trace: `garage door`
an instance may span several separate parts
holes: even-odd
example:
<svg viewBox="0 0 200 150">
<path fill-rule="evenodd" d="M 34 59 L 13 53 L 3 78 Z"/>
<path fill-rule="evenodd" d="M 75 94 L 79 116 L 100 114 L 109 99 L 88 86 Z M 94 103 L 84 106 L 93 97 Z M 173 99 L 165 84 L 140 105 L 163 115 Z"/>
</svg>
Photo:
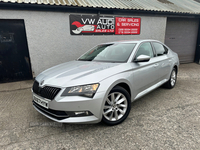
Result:
<svg viewBox="0 0 200 150">
<path fill-rule="evenodd" d="M 26 37 L 24 21 L 22 20 L 1 20 L 0 18 L 0 83 L 3 82 L 8 82 L 32 79 L 32 74 L 28 49 L 27 41 Z"/>
<path fill-rule="evenodd" d="M 199 23 L 198 19 L 188 18 L 168 18 L 167 21 L 166 33 L 165 38 L 165 44 L 171 48 L 171 49 L 177 53 L 178 53 L 179 57 L 181 63 L 189 63 L 194 61 L 195 52 L 196 48 L 196 44 L 198 31 L 198 23 Z"/>
</svg>

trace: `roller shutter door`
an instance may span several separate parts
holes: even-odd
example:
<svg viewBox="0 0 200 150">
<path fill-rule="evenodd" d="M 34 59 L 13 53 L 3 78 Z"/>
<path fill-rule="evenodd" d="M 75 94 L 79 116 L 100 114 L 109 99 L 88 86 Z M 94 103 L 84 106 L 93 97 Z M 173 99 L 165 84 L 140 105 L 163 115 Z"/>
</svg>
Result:
<svg viewBox="0 0 200 150">
<path fill-rule="evenodd" d="M 165 44 L 171 48 L 171 49 L 177 53 L 178 53 L 179 57 L 181 63 L 189 63 L 194 61 L 195 52 L 196 48 L 196 44 L 198 31 L 198 23 L 199 23 L 198 19 L 188 18 L 167 18 L 167 24 L 165 38 Z"/>
</svg>

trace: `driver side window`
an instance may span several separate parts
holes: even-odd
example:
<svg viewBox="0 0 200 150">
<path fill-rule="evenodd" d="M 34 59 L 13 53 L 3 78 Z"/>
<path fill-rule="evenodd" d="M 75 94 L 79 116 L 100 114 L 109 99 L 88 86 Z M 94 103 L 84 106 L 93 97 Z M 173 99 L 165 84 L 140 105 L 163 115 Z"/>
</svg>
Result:
<svg viewBox="0 0 200 150">
<path fill-rule="evenodd" d="M 150 43 L 151 42 L 145 42 L 147 43 L 143 43 L 142 46 L 141 44 L 135 56 L 135 60 L 138 56 L 142 55 L 146 55 L 151 57 L 150 58 L 154 57 L 154 55 L 152 47 Z"/>
</svg>

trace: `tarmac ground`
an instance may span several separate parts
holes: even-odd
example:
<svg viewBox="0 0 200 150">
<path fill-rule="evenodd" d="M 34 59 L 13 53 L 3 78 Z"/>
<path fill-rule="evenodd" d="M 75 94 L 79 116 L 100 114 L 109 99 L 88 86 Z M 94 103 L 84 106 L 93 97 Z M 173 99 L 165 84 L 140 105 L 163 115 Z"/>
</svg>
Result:
<svg viewBox="0 0 200 150">
<path fill-rule="evenodd" d="M 165 89 L 161 87 L 157 89 L 138 100 L 132 103 L 132 109 L 127 119 L 123 123 L 116 126 L 107 126 L 101 123 L 84 125 L 78 124 L 63 124 L 57 123 L 45 117 L 36 111 L 32 106 L 32 100 L 31 87 L 33 83 L 33 80 L 0 84 L 0 149 L 6 149 L 11 150 L 20 149 L 46 149 L 50 150 L 85 149 L 130 149 L 134 150 L 171 149 L 200 149 L 200 77 L 200 65 L 193 63 L 188 64 L 181 64 L 179 70 L 177 83 L 174 89 Z"/>
</svg>

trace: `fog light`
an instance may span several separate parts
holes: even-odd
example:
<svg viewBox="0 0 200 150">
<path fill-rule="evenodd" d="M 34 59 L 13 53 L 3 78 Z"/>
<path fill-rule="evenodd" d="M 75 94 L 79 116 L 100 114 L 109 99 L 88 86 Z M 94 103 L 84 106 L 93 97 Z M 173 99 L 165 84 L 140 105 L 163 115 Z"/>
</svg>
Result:
<svg viewBox="0 0 200 150">
<path fill-rule="evenodd" d="M 66 114 L 67 114 L 71 117 L 76 117 L 89 116 L 94 115 L 89 111 L 78 111 L 76 112 L 66 112 Z"/>
<path fill-rule="evenodd" d="M 75 112 L 75 115 L 78 116 L 87 116 L 92 115 L 92 113 L 88 111 L 82 111 L 78 112 Z"/>
<path fill-rule="evenodd" d="M 84 112 L 75 112 L 75 115 L 80 115 L 86 113 L 86 112 L 82 111 Z M 87 113 L 88 113 L 89 112 L 87 112 Z"/>
</svg>

